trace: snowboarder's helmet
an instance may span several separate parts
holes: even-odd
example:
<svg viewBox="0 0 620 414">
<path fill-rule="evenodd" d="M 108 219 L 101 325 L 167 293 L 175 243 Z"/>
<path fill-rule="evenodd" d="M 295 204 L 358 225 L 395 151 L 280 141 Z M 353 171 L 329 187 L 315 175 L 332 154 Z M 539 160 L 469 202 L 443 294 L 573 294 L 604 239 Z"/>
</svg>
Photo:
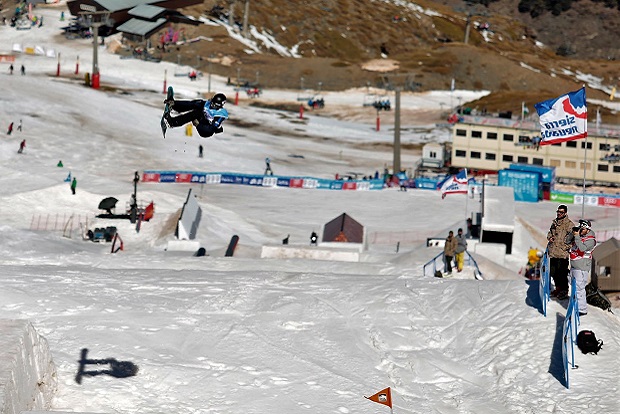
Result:
<svg viewBox="0 0 620 414">
<path fill-rule="evenodd" d="M 226 102 L 226 97 L 225 95 L 221 93 L 216 93 L 211 100 L 211 107 L 214 109 L 219 109 L 223 107 Z"/>
</svg>

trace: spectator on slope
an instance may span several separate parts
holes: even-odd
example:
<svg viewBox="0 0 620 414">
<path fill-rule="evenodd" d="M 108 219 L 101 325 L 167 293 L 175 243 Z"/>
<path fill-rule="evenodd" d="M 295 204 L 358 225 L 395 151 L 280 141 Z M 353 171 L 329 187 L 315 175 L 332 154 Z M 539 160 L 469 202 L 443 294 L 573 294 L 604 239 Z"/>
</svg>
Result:
<svg viewBox="0 0 620 414">
<path fill-rule="evenodd" d="M 452 275 L 452 261 L 454 257 L 457 245 L 457 241 L 454 235 L 453 231 L 449 231 L 449 234 L 445 241 L 444 248 L 444 272 L 448 275 Z"/>
<path fill-rule="evenodd" d="M 455 258 L 456 265 L 458 273 L 462 271 L 464 266 L 464 255 L 467 248 L 467 243 L 465 235 L 463 233 L 463 229 L 459 228 L 457 232 L 456 238 L 457 244 L 455 251 Z"/>
<path fill-rule="evenodd" d="M 566 242 L 567 236 L 571 235 L 574 224 L 567 215 L 567 205 L 559 205 L 556 212 L 556 217 L 553 221 L 547 234 L 548 245 L 547 246 L 548 254 L 550 259 L 549 272 L 555 286 L 555 290 L 550 293 L 551 296 L 560 299 L 566 299 L 568 296 L 568 288 L 569 256 L 570 242 Z"/>
</svg>

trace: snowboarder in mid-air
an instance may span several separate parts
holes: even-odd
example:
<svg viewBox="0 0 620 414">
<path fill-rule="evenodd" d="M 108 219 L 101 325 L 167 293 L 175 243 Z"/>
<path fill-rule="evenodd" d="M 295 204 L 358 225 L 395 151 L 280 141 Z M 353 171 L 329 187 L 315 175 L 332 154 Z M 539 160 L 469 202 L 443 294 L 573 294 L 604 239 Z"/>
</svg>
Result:
<svg viewBox="0 0 620 414">
<path fill-rule="evenodd" d="M 175 100 L 172 88 L 169 86 L 165 104 L 164 114 L 162 118 L 162 131 L 165 138 L 165 133 L 168 127 L 179 127 L 191 122 L 195 127 L 201 137 L 210 137 L 217 133 L 223 132 L 222 123 L 228 118 L 228 114 L 227 110 L 223 108 L 226 102 L 226 96 L 221 93 L 217 93 L 209 100 L 198 99 L 194 100 Z M 176 111 L 177 115 L 173 116 L 170 111 Z"/>
</svg>

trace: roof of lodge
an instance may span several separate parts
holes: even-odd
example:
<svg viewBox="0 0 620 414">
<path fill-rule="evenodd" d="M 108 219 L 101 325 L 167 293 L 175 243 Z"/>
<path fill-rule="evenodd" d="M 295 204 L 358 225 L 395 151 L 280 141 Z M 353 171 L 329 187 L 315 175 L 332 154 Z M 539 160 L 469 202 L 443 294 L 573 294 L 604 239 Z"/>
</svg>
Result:
<svg viewBox="0 0 620 414">
<path fill-rule="evenodd" d="M 146 4 L 142 4 L 144 5 L 139 5 L 129 10 L 129 15 L 149 20 L 152 20 L 167 10 L 167 9 L 157 6 Z"/>
<path fill-rule="evenodd" d="M 152 3 L 156 3 L 160 1 L 154 0 L 93 0 L 105 9 L 111 12 L 122 10 L 130 9 L 142 5 L 148 5 Z"/>
<path fill-rule="evenodd" d="M 167 23 L 167 19 L 163 18 L 160 18 L 155 21 L 151 21 L 140 19 L 133 18 L 118 26 L 117 30 L 124 33 L 146 37 L 150 34 L 159 29 Z"/>
</svg>

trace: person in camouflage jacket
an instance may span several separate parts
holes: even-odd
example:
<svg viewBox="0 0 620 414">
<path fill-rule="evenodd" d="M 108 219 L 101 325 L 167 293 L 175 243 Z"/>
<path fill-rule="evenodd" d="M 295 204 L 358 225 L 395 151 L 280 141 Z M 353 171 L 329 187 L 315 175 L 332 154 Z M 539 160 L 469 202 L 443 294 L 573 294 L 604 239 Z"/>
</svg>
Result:
<svg viewBox="0 0 620 414">
<path fill-rule="evenodd" d="M 566 236 L 573 233 L 572 229 L 575 225 L 568 216 L 566 205 L 559 205 L 556 212 L 556 217 L 552 222 L 547 237 L 548 242 L 547 249 L 550 260 L 549 270 L 555 286 L 555 290 L 551 292 L 551 296 L 557 296 L 560 300 L 568 297 L 569 252 L 571 245 L 566 243 Z"/>
</svg>

